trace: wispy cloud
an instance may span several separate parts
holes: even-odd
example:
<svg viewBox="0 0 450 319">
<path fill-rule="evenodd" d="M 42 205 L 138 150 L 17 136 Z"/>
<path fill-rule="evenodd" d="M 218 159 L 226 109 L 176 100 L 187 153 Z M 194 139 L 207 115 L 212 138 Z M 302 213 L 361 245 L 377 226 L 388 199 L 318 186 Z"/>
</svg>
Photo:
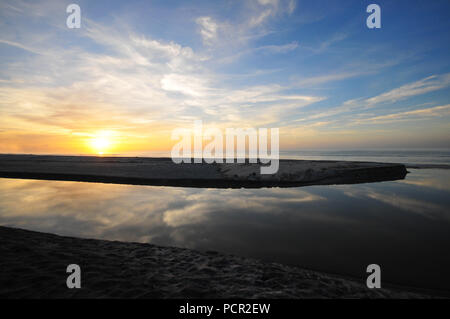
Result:
<svg viewBox="0 0 450 319">
<path fill-rule="evenodd" d="M 204 65 L 208 60 L 208 56 L 173 41 L 163 41 L 135 32 L 129 28 L 121 29 L 121 24 L 109 26 L 85 18 L 77 36 L 89 39 L 103 50 L 98 53 L 80 49 L 60 47 L 57 40 L 35 44 L 26 49 L 38 52 L 42 50 L 46 54 L 28 58 L 20 69 L 10 67 L 1 71 L 5 77 L 15 77 L 26 81 L 19 87 L 5 85 L 0 88 L 2 118 L 0 122 L 2 127 L 9 127 L 9 123 L 14 123 L 15 130 L 64 134 L 85 135 L 100 127 L 113 130 L 119 130 L 124 134 L 135 136 L 150 136 L 150 131 L 168 135 L 172 127 L 199 117 L 218 126 L 255 126 L 275 123 L 296 109 L 320 101 L 323 97 L 297 93 L 289 86 L 275 84 L 243 86 L 236 88 L 222 84 L 222 76 L 211 71 Z M 284 52 L 295 49 L 299 44 L 293 42 L 282 46 L 268 45 L 257 49 L 273 52 Z M 4 79 L 3 84 L 14 84 Z M 22 48 L 20 43 L 13 44 Z"/>
<path fill-rule="evenodd" d="M 420 95 L 430 92 L 442 89 L 450 86 L 450 73 L 440 75 L 433 75 L 418 81 L 408 84 L 404 85 L 400 87 L 379 95 L 368 99 L 366 101 L 369 105 L 373 105 L 381 103 L 392 102 L 396 102 L 413 96 Z"/>
<path fill-rule="evenodd" d="M 178 18 L 180 23 L 168 24 L 163 28 L 151 19 L 144 20 L 136 4 L 144 6 L 141 2 L 107 5 L 102 12 L 82 3 L 82 29 L 72 30 L 65 27 L 66 3 L 56 0 L 28 1 L 19 0 L 0 2 L 0 45 L 3 51 L 0 66 L 0 145 L 39 142 L 41 146 L 53 143 L 55 136 L 86 137 L 97 129 L 121 131 L 122 136 L 145 140 L 153 146 L 169 136 L 172 128 L 192 124 L 192 119 L 202 119 L 206 125 L 225 127 L 282 127 L 282 139 L 296 140 L 301 134 L 331 140 L 340 133 L 359 135 L 363 123 L 381 132 L 385 123 L 423 119 L 436 120 L 448 114 L 448 92 L 450 76 L 442 59 L 432 65 L 408 48 L 409 56 L 388 39 L 384 39 L 382 45 L 349 24 L 342 28 L 336 28 L 333 17 L 316 26 L 318 36 L 308 23 L 341 12 L 314 4 L 311 11 L 308 3 L 289 0 L 246 0 L 193 8 L 188 2 L 170 6 L 149 4 L 155 15 L 161 14 L 161 20 Z M 431 99 L 426 94 L 439 91 Z M 404 78 L 416 80 L 397 82 Z M 338 4 L 344 11 L 346 4 Z M 362 41 L 356 48 L 355 41 Z M 388 76 L 393 81 L 384 81 Z"/>
<path fill-rule="evenodd" d="M 450 103 L 449 105 L 437 106 L 433 107 L 402 112 L 394 113 L 372 117 L 364 119 L 359 119 L 354 122 L 358 124 L 370 122 L 377 123 L 383 123 L 416 119 L 424 120 L 425 118 L 446 116 L 450 115 Z"/>
<path fill-rule="evenodd" d="M 283 13 L 291 14 L 295 10 L 296 4 L 295 0 L 290 0 L 286 1 L 282 0 L 259 0 L 255 1 L 261 6 L 257 7 L 253 16 L 249 20 L 249 26 L 259 26 L 265 22 L 271 17 L 273 17 L 279 14 L 285 14 Z"/>
<path fill-rule="evenodd" d="M 303 87 L 306 86 L 313 86 L 331 82 L 339 81 L 359 76 L 367 73 L 363 71 L 355 71 L 351 72 L 346 72 L 338 73 L 323 75 L 315 76 L 303 79 L 298 82 L 298 85 Z"/>
<path fill-rule="evenodd" d="M 202 37 L 204 43 L 207 45 L 213 44 L 213 42 L 217 40 L 218 34 L 219 25 L 210 17 L 200 17 L 196 19 L 196 23 L 200 26 L 200 33 Z"/>
<path fill-rule="evenodd" d="M 450 74 L 445 74 L 441 75 L 434 75 L 418 81 L 404 85 L 400 87 L 370 98 L 358 98 L 348 100 L 336 107 L 327 109 L 323 111 L 312 112 L 295 121 L 300 122 L 304 122 L 337 116 L 346 113 L 350 113 L 355 120 L 358 119 L 358 114 L 367 110 L 368 109 L 372 109 L 379 104 L 392 103 L 419 95 L 446 88 L 450 86 Z M 304 81 L 311 81 L 324 82 L 334 80 L 334 75 L 309 79 Z M 352 76 L 354 74 L 345 74 L 335 75 L 339 78 L 340 77 Z M 442 110 L 438 106 L 436 110 Z"/>
<path fill-rule="evenodd" d="M 211 16 L 204 16 L 198 17 L 195 21 L 199 28 L 198 30 L 204 44 L 210 47 L 224 48 L 229 46 L 238 47 L 241 51 L 243 45 L 247 45 L 250 40 L 259 38 L 271 32 L 267 29 L 267 25 L 270 21 L 283 16 L 292 14 L 296 6 L 296 0 L 246 0 L 244 3 L 246 13 L 243 18 L 237 22 L 229 19 L 225 20 L 220 20 Z"/>
<path fill-rule="evenodd" d="M 305 48 L 315 53 L 316 54 L 322 53 L 329 49 L 329 48 L 337 43 L 344 41 L 349 35 L 345 33 L 340 32 L 333 35 L 327 39 L 321 41 L 317 44 L 314 46 L 305 46 Z"/>
<path fill-rule="evenodd" d="M 15 42 L 2 39 L 0 39 L 0 43 L 2 43 L 11 46 L 19 48 L 32 53 L 39 54 L 41 53 L 38 51 L 25 45 Z"/>
</svg>

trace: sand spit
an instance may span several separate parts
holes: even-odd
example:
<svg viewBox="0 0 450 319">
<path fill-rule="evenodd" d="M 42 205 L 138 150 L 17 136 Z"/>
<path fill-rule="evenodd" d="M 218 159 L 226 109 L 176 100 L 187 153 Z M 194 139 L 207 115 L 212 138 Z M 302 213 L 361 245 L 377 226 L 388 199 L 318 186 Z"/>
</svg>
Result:
<svg viewBox="0 0 450 319">
<path fill-rule="evenodd" d="M 96 157 L 92 156 L 53 156 L 31 155 L 0 155 L 0 177 L 97 182 L 124 184 L 222 188 L 235 187 L 267 187 L 276 186 L 283 187 L 336 184 L 349 184 L 403 179 L 407 173 L 405 166 L 401 164 L 395 164 L 364 162 L 336 161 L 315 161 L 281 160 L 279 170 L 275 175 L 260 175 L 260 164 L 216 164 L 176 164 L 169 158 Z"/>
<path fill-rule="evenodd" d="M 421 298 L 426 296 L 404 290 L 381 289 L 371 290 L 366 287 L 363 280 L 351 279 L 279 264 L 271 263 L 212 252 L 200 252 L 187 249 L 163 247 L 147 244 L 74 238 L 4 227 L 0 227 L 0 298 Z M 68 289 L 66 285 L 67 274 L 66 267 L 70 264 L 78 264 L 81 268 L 81 289 Z"/>
</svg>

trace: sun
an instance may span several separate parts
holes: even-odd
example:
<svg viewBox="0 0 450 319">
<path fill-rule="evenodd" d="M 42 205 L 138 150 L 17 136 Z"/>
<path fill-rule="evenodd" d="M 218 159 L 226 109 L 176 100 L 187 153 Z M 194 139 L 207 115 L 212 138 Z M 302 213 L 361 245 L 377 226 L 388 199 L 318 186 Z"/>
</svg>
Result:
<svg viewBox="0 0 450 319">
<path fill-rule="evenodd" d="M 107 152 L 111 147 L 113 143 L 109 133 L 107 132 L 101 132 L 93 137 L 89 140 L 89 144 L 92 150 L 96 153 L 100 155 L 102 155 Z"/>
<path fill-rule="evenodd" d="M 103 154 L 110 145 L 111 143 L 109 139 L 105 137 L 95 137 L 97 138 L 93 138 L 90 142 L 92 148 L 99 154 Z"/>
</svg>

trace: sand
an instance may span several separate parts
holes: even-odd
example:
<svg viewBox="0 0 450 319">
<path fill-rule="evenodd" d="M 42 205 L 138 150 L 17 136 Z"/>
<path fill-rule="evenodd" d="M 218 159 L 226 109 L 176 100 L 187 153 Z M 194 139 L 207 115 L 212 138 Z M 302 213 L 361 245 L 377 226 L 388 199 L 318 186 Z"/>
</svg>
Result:
<svg viewBox="0 0 450 319">
<path fill-rule="evenodd" d="M 388 289 L 384 288 L 373 290 L 367 288 L 364 279 L 355 279 L 326 274 L 296 267 L 261 261 L 213 252 L 202 252 L 179 248 L 163 247 L 148 244 L 73 238 L 4 227 L 0 227 L 0 298 L 205 298 L 426 298 L 425 294 L 415 293 L 403 288 Z M 81 289 L 68 289 L 66 285 L 67 274 L 66 267 L 70 264 L 78 264 L 81 268 Z"/>
<path fill-rule="evenodd" d="M 261 164 L 238 164 L 205 164 L 176 164 L 169 158 L 96 157 L 92 156 L 53 156 L 31 155 L 0 155 L 0 177 L 97 182 L 125 184 L 220 188 L 261 187 L 293 187 L 311 185 L 346 184 L 403 179 L 407 173 L 405 166 L 400 164 L 340 161 L 315 161 L 281 160 L 278 172 L 272 175 L 260 175 Z"/>
</svg>

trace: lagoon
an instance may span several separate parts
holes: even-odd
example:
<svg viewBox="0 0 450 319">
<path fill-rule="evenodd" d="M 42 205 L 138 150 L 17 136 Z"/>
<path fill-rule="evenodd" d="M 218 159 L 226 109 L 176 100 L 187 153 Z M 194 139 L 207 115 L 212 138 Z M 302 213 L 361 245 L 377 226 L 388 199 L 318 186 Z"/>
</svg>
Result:
<svg viewBox="0 0 450 319">
<path fill-rule="evenodd" d="M 153 243 L 158 245 L 188 248 L 205 251 L 212 250 L 350 276 L 364 278 L 367 265 L 374 263 L 381 265 L 383 281 L 401 285 L 448 290 L 450 261 L 450 170 L 436 169 L 411 169 L 405 180 L 353 185 L 314 186 L 295 188 L 227 189 L 119 185 L 77 182 L 12 179 L 0 179 L 0 225 L 77 237 Z"/>
</svg>

